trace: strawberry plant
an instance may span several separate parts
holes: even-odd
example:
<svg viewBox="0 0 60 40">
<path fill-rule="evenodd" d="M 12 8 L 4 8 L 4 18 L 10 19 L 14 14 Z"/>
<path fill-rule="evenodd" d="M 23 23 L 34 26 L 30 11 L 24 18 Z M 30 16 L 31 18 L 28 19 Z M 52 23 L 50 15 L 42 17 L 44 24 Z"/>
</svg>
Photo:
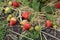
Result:
<svg viewBox="0 0 60 40">
<path fill-rule="evenodd" d="M 53 28 L 56 29 L 57 28 L 57 24 L 56 24 L 55 20 L 52 15 L 50 15 L 46 14 L 47 21 L 48 19 L 49 21 L 47 25 L 47 26 L 51 27 L 53 24 Z"/>
<path fill-rule="evenodd" d="M 6 40 L 7 39 L 20 40 L 51 40 L 46 38 L 48 38 L 47 36 L 51 36 L 49 38 L 51 37 L 51 39 L 54 40 L 52 38 L 54 38 L 58 40 L 60 38 L 57 38 L 55 33 L 54 33 L 55 35 L 51 34 L 50 30 L 51 32 L 51 29 L 56 29 L 53 31 L 56 32 L 56 30 L 58 26 L 56 22 L 56 17 L 57 19 L 56 15 L 57 17 L 59 12 L 60 13 L 58 10 L 59 10 L 60 4 L 58 3 L 55 2 L 57 1 L 47 0 L 8 0 L 4 1 L 4 4 L 2 1 L 0 5 L 1 5 L 0 8 L 0 20 L 1 18 L 0 25 L 1 25 L 0 28 L 0 33 L 1 37 L 0 40 L 2 40 L 7 36 Z M 8 32 L 7 28 L 8 29 L 9 28 L 9 33 L 5 33 Z M 3 4 L 5 5 L 2 5 Z M 5 25 L 7 26 L 4 26 Z"/>
</svg>

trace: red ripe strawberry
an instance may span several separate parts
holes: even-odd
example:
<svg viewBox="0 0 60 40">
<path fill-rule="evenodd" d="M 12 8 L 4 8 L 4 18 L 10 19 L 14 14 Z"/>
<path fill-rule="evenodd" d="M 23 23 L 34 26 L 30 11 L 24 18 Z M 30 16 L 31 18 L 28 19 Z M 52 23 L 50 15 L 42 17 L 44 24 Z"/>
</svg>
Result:
<svg viewBox="0 0 60 40">
<path fill-rule="evenodd" d="M 26 30 L 30 29 L 31 26 L 30 23 L 28 23 L 24 24 L 24 28 L 23 26 L 24 30 Z"/>
<path fill-rule="evenodd" d="M 30 14 L 31 13 L 27 11 L 22 13 L 22 16 L 24 19 L 28 19 Z"/>
<path fill-rule="evenodd" d="M 19 3 L 15 1 L 12 3 L 12 6 L 16 8 L 17 7 L 19 7 Z"/>
<path fill-rule="evenodd" d="M 60 9 L 60 2 L 57 2 L 55 6 L 56 6 L 56 8 Z"/>
<path fill-rule="evenodd" d="M 50 28 L 52 25 L 52 24 L 50 20 L 47 20 L 46 23 L 46 28 Z"/>
<path fill-rule="evenodd" d="M 15 18 L 11 18 L 10 22 L 10 26 L 11 26 L 15 25 L 17 21 L 16 20 Z"/>
<path fill-rule="evenodd" d="M 27 29 L 23 28 L 24 31 Z"/>
<path fill-rule="evenodd" d="M 13 26 L 13 24 L 11 20 L 10 22 L 10 26 Z"/>
</svg>

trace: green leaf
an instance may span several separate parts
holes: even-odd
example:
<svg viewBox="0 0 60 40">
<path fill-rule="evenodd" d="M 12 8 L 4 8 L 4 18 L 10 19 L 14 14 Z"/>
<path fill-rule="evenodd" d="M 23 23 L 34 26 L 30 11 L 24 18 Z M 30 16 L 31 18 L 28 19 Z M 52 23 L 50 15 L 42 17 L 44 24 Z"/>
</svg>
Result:
<svg viewBox="0 0 60 40">
<path fill-rule="evenodd" d="M 4 2 L 0 1 L 0 7 L 4 4 L 2 3 Z"/>
<path fill-rule="evenodd" d="M 39 38 L 39 33 L 38 32 L 34 32 L 34 38 Z"/>
<path fill-rule="evenodd" d="M 52 10 L 50 6 L 46 6 L 45 9 L 46 12 L 51 13 L 52 13 Z"/>
<path fill-rule="evenodd" d="M 33 0 L 32 3 L 32 8 L 37 11 L 39 11 L 39 5 L 40 3 L 36 1 L 38 0 Z"/>
<path fill-rule="evenodd" d="M 45 10 L 46 12 L 51 14 L 57 10 L 55 9 L 57 8 L 48 6 L 44 8 L 46 9 Z"/>
<path fill-rule="evenodd" d="M 47 19 L 53 21 L 54 21 L 54 19 L 52 15 L 45 14 Z"/>
<path fill-rule="evenodd" d="M 56 11 L 56 8 L 55 7 L 51 7 L 54 12 Z"/>
<path fill-rule="evenodd" d="M 1 13 L 2 9 L 0 6 L 0 11 Z"/>
<path fill-rule="evenodd" d="M 26 5 L 29 6 L 30 2 L 27 0 L 22 0 L 24 2 L 22 3 Z"/>
</svg>

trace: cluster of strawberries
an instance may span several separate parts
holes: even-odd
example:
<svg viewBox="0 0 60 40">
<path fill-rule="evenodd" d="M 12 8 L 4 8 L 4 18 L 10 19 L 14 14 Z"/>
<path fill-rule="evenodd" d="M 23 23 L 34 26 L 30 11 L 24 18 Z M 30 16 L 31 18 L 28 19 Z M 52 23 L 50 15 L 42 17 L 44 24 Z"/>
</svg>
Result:
<svg viewBox="0 0 60 40">
<path fill-rule="evenodd" d="M 10 26 L 12 26 L 16 24 L 17 22 L 16 18 L 12 17 L 12 15 L 9 15 L 7 18 L 8 21 L 10 21 Z M 20 6 L 20 3 L 16 1 L 11 2 L 13 1 L 9 1 L 9 5 L 13 6 L 15 8 Z M 8 12 L 9 8 L 9 7 L 7 7 L 6 9 Z"/>
<path fill-rule="evenodd" d="M 24 19 L 21 23 L 23 26 L 23 30 L 29 30 L 31 26 L 31 25 L 28 21 L 30 14 L 30 12 L 26 11 L 22 13 L 22 18 L 24 18 Z"/>
<path fill-rule="evenodd" d="M 31 12 L 26 11 L 22 13 L 22 18 L 23 18 L 25 19 L 21 22 L 19 23 L 23 25 L 23 30 L 28 30 L 31 26 L 31 24 L 27 21 L 29 17 L 30 13 Z M 16 18 L 11 18 L 10 21 L 10 26 L 12 26 L 16 24 L 17 22 Z"/>
<path fill-rule="evenodd" d="M 31 27 L 31 24 L 27 21 L 29 19 L 30 12 L 26 11 L 22 13 L 22 15 L 21 14 L 22 18 L 24 18 L 26 21 L 25 21 L 24 20 L 22 21 L 23 27 L 24 30 L 28 30 Z M 8 21 L 11 22 L 9 23 L 10 24 L 10 27 L 14 26 L 17 23 L 17 19 L 11 15 L 9 15 L 7 18 Z M 13 8 L 16 8 L 20 6 L 20 3 L 16 1 L 14 1 L 12 2 L 12 1 L 9 2 L 9 5 L 11 5 Z M 6 14 L 8 10 L 10 10 L 8 6 L 5 11 L 6 11 Z M 23 22 L 24 21 L 24 22 Z M 25 22 L 25 23 L 24 22 Z"/>
<path fill-rule="evenodd" d="M 21 24 L 23 24 L 23 28 L 24 30 L 28 30 L 31 26 L 31 25 L 27 20 L 29 19 L 30 13 L 31 12 L 26 11 L 24 12 L 23 12 L 21 16 L 22 16 L 22 18 L 26 19 L 22 21 Z M 12 26 L 16 24 L 17 22 L 16 17 L 15 19 L 14 17 L 10 19 L 10 26 Z M 13 3 L 12 1 L 12 6 L 15 8 L 20 6 L 20 3 L 15 1 Z M 50 20 L 47 20 L 45 25 L 46 25 L 47 28 L 49 28 L 53 25 L 52 24 Z M 60 9 L 60 2 L 57 2 L 55 6 L 56 8 Z M 10 2 L 10 4 L 11 4 L 11 3 Z"/>
<path fill-rule="evenodd" d="M 46 27 L 49 28 L 52 26 L 52 22 L 49 20 L 47 20 L 46 23 Z M 55 5 L 56 8 L 59 9 L 60 9 L 60 2 L 57 2 Z"/>
</svg>

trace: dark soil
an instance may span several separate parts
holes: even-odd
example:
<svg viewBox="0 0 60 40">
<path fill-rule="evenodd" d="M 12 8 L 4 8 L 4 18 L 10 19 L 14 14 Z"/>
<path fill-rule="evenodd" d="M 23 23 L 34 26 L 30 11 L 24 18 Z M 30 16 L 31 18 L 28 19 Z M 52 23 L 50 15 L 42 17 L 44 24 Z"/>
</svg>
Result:
<svg viewBox="0 0 60 40">
<path fill-rule="evenodd" d="M 60 39 L 60 35 L 59 37 L 60 33 L 60 32 L 52 29 L 50 28 L 51 29 L 46 29 L 42 30 L 42 31 L 52 35 Z M 46 34 L 47 39 L 50 40 L 57 40 L 53 38 L 47 35 Z"/>
</svg>

